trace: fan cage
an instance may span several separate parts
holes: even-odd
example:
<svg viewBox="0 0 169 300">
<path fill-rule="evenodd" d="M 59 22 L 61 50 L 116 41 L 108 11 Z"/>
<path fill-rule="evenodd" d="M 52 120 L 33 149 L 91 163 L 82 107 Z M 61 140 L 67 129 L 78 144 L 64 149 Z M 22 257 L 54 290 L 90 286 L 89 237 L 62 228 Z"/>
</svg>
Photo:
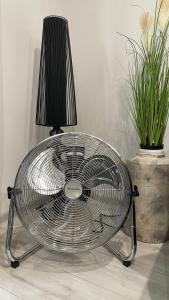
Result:
<svg viewBox="0 0 169 300">
<path fill-rule="evenodd" d="M 74 252 L 84 251 L 93 249 L 105 243 L 113 237 L 120 229 L 125 221 L 131 206 L 132 192 L 132 186 L 130 176 L 126 166 L 120 158 L 116 150 L 102 140 L 94 136 L 81 133 L 63 133 L 46 139 L 40 143 L 30 151 L 23 161 L 17 173 L 14 186 L 15 190 L 15 205 L 17 213 L 22 223 L 25 227 L 38 242 L 50 249 L 59 251 Z M 67 183 L 73 181 L 80 182 L 82 189 L 82 194 L 75 199 L 71 199 L 65 196 L 65 187 Z M 104 174 L 103 178 L 98 176 Z M 55 163 L 52 162 L 56 159 Z"/>
</svg>

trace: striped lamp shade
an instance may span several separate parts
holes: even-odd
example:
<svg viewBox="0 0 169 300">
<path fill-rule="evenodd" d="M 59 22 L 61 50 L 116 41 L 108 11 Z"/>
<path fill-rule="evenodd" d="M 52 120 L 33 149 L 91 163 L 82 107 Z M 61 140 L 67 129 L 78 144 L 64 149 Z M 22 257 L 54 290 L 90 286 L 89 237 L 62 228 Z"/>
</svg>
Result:
<svg viewBox="0 0 169 300">
<path fill-rule="evenodd" d="M 72 126 L 77 124 L 76 104 L 73 71 L 68 26 L 68 22 L 65 18 L 56 16 L 49 16 L 43 19 L 43 29 L 40 64 L 39 81 L 37 105 L 36 116 L 36 124 L 39 125 L 57 128 L 64 126 Z"/>
</svg>

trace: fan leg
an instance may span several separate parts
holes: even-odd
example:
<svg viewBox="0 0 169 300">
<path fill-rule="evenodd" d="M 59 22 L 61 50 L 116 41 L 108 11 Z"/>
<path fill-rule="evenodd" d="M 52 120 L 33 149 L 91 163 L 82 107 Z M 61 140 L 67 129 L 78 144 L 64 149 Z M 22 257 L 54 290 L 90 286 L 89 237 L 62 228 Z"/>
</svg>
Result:
<svg viewBox="0 0 169 300">
<path fill-rule="evenodd" d="M 18 260 L 17 260 L 13 261 L 11 261 L 11 268 L 17 269 L 15 268 L 19 267 L 20 263 Z"/>
<path fill-rule="evenodd" d="M 113 249 L 112 245 L 110 250 L 110 247 L 107 245 L 106 245 L 109 250 L 122 262 L 125 267 L 129 267 L 132 263 L 134 260 L 135 255 L 137 250 L 137 245 L 136 228 L 136 220 L 135 205 L 135 201 L 133 196 L 131 207 L 131 216 L 132 220 L 131 229 L 131 247 L 129 255 L 126 255 L 123 253 L 118 249 L 114 247 Z"/>
<path fill-rule="evenodd" d="M 11 248 L 12 242 L 13 233 L 14 215 L 15 208 L 14 199 L 14 195 L 11 194 L 10 203 L 8 217 L 7 235 L 6 240 L 6 253 L 11 265 L 11 267 L 17 269 L 15 268 L 19 267 L 20 263 L 37 251 L 41 248 L 42 248 L 42 245 L 38 244 L 34 246 L 29 250 L 24 253 L 23 255 L 16 257 L 12 252 L 12 246 Z"/>
</svg>

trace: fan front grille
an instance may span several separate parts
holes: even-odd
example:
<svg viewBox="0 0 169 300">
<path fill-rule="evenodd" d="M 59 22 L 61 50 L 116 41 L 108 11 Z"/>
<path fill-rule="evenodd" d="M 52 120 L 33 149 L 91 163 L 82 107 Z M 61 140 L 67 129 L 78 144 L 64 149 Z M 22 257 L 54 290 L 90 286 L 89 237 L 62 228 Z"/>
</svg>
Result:
<svg viewBox="0 0 169 300">
<path fill-rule="evenodd" d="M 65 133 L 48 138 L 35 147 L 26 157 L 22 163 L 18 171 L 15 182 L 16 195 L 15 196 L 15 202 L 18 215 L 21 221 L 33 236 L 34 235 L 37 241 L 51 249 L 70 252 L 83 251 L 97 247 L 108 241 L 121 227 L 128 213 L 131 202 L 131 184 L 129 175 L 125 165 L 121 160 L 119 156 L 113 148 L 96 137 L 80 133 Z"/>
</svg>

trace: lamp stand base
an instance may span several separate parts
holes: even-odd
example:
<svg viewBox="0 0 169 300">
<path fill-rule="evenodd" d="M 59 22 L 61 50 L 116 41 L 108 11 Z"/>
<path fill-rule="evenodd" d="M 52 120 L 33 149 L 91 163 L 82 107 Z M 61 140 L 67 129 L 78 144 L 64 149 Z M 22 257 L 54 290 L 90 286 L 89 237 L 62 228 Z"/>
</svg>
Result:
<svg viewBox="0 0 169 300">
<path fill-rule="evenodd" d="M 50 136 L 52 136 L 63 133 L 65 132 L 59 127 L 53 127 L 53 128 L 50 132 Z"/>
</svg>

